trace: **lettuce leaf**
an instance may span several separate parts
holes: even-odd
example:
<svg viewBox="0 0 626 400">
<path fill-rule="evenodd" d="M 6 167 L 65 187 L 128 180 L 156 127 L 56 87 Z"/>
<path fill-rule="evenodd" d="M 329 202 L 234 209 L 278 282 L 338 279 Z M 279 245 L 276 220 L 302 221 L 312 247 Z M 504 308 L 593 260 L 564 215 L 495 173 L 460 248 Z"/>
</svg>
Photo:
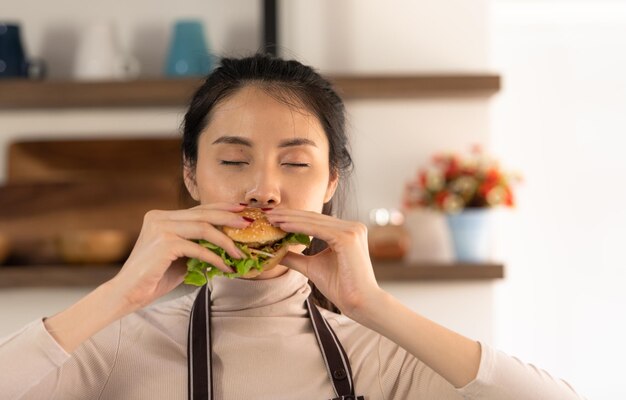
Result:
<svg viewBox="0 0 626 400">
<path fill-rule="evenodd" d="M 230 278 L 236 278 L 244 275 L 254 268 L 261 271 L 263 270 L 263 264 L 270 258 L 259 254 L 253 254 L 246 245 L 238 243 L 234 244 L 248 257 L 241 259 L 236 259 L 231 257 L 225 250 L 218 246 L 205 240 L 198 240 L 197 243 L 213 252 L 221 257 L 225 264 L 235 269 L 236 273 L 227 273 L 223 272 L 213 265 L 207 262 L 194 258 L 187 260 L 187 273 L 184 279 L 184 283 L 196 286 L 202 286 L 207 283 L 207 280 L 217 276 L 222 276 Z M 310 245 L 310 239 L 308 235 L 297 233 L 290 233 L 280 241 L 280 245 L 299 244 Z"/>
</svg>

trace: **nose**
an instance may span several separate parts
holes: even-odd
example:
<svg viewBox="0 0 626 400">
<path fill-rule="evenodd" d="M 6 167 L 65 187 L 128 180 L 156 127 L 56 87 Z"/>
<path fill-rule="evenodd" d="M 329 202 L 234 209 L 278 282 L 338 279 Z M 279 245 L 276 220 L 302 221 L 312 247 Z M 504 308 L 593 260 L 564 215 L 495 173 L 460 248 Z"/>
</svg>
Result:
<svg viewBox="0 0 626 400">
<path fill-rule="evenodd" d="M 278 179 L 267 171 L 260 171 L 256 175 L 245 195 L 245 201 L 249 206 L 256 207 L 266 207 L 268 206 L 273 207 L 279 204 L 281 199 Z"/>
</svg>

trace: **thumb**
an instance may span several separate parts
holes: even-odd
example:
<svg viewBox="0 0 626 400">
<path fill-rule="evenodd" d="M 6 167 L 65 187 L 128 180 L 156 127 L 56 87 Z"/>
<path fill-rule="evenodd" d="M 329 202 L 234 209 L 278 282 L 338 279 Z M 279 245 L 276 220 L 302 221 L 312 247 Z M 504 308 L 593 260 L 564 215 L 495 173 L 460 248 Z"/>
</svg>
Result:
<svg viewBox="0 0 626 400">
<path fill-rule="evenodd" d="M 289 268 L 297 271 L 308 277 L 308 268 L 310 257 L 300 254 L 289 251 L 283 259 L 279 263 Z"/>
</svg>

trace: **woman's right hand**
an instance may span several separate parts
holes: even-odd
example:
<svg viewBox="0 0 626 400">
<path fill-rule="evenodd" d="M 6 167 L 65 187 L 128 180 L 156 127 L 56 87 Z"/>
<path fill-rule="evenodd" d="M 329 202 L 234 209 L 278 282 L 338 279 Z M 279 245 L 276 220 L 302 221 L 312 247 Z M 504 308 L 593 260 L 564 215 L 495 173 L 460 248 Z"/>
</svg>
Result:
<svg viewBox="0 0 626 400">
<path fill-rule="evenodd" d="M 247 227 L 249 223 L 235 213 L 243 210 L 245 206 L 223 203 L 198 206 L 190 209 L 171 211 L 151 211 L 147 213 L 138 239 L 128 259 L 120 271 L 115 277 L 101 285 L 67 309 L 49 318 L 44 318 L 44 326 L 60 345 L 69 353 L 73 351 L 83 342 L 108 325 L 130 313 L 149 304 L 154 300 L 171 291 L 182 282 L 186 273 L 186 265 L 185 258 L 190 257 L 206 261 L 225 271 L 230 271 L 216 254 L 188 239 L 205 239 L 223 248 L 232 256 L 237 257 L 239 253 L 233 242 L 215 226 L 223 225 L 238 227 Z"/>
<path fill-rule="evenodd" d="M 189 239 L 203 239 L 222 247 L 233 257 L 241 259 L 242 255 L 232 241 L 216 227 L 223 225 L 239 228 L 247 227 L 250 223 L 235 213 L 244 210 L 244 205 L 225 203 L 216 203 L 197 206 L 189 209 L 171 211 L 151 210 L 145 216 L 142 228 L 137 241 L 129 257 L 118 274 L 108 283 L 129 307 L 129 312 L 143 307 L 172 290 L 182 283 L 187 270 L 186 265 L 186 258 L 197 258 L 210 263 L 225 272 L 234 272 L 230 267 L 226 266 L 218 255 Z"/>
</svg>

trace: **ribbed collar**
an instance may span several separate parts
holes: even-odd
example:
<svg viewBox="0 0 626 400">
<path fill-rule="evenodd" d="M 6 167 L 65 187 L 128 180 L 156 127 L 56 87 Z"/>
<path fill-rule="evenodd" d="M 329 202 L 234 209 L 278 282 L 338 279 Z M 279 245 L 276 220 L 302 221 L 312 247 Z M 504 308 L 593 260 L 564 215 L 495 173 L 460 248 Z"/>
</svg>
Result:
<svg viewBox="0 0 626 400">
<path fill-rule="evenodd" d="M 208 284 L 211 291 L 212 309 L 215 316 L 305 316 L 307 312 L 304 304 L 311 291 L 307 278 L 299 272 L 290 269 L 279 277 L 263 280 L 232 279 L 221 277 L 214 277 Z M 198 290 L 187 296 L 192 303 L 195 298 Z"/>
</svg>

